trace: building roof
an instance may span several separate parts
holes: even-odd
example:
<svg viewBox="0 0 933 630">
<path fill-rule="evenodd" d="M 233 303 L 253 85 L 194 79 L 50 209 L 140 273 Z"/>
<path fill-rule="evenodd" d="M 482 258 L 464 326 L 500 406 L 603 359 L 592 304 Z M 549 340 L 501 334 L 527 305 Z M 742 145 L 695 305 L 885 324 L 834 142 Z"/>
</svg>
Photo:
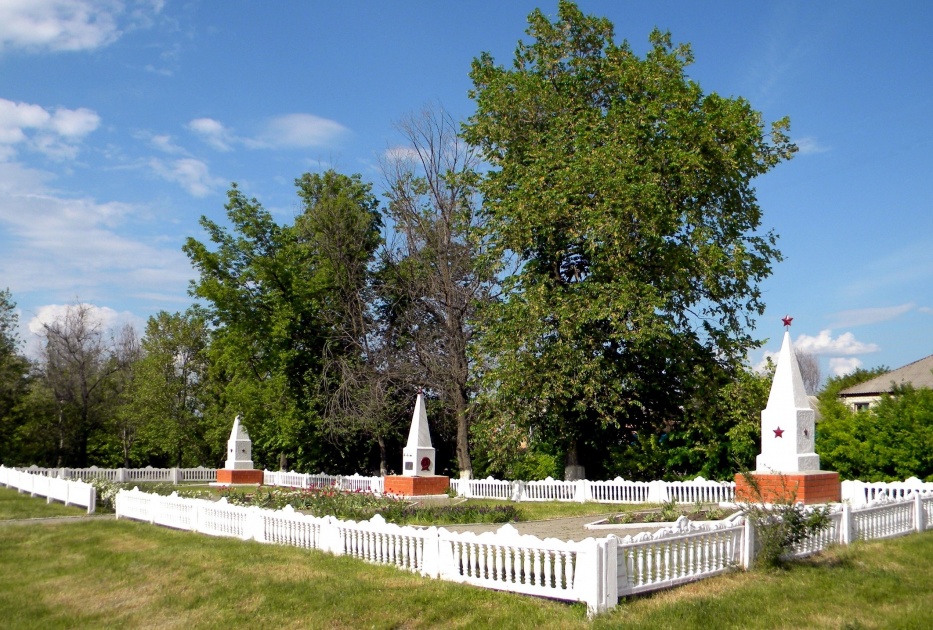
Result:
<svg viewBox="0 0 933 630">
<path fill-rule="evenodd" d="M 902 367 L 891 371 L 857 385 L 841 390 L 838 395 L 842 397 L 872 395 L 878 395 L 891 392 L 893 388 L 892 383 L 899 385 L 911 384 L 915 388 L 928 388 L 933 389 L 933 355 L 924 358 Z"/>
</svg>

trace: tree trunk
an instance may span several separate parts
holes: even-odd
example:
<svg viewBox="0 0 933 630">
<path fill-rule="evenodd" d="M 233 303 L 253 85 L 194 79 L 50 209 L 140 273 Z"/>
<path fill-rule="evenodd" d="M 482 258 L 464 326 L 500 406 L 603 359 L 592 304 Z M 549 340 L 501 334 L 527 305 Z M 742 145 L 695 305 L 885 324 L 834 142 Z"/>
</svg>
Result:
<svg viewBox="0 0 933 630">
<path fill-rule="evenodd" d="M 383 477 L 387 475 L 386 457 L 386 448 L 384 439 L 382 435 L 378 435 L 377 438 L 377 443 L 379 448 L 380 464 L 380 475 Z"/>
<path fill-rule="evenodd" d="M 466 398 L 462 389 L 458 388 L 455 393 L 454 408 L 457 420 L 457 438 L 456 445 L 457 461 L 461 479 L 470 479 L 472 476 L 472 467 L 471 458 L 469 452 L 469 419 L 466 408 Z"/>
</svg>

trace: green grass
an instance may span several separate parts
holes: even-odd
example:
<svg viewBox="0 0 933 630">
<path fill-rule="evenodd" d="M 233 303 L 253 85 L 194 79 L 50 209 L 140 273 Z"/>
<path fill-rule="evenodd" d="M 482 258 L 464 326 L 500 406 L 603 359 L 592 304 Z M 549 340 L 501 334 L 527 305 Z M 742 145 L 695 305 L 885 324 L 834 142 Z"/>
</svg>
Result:
<svg viewBox="0 0 933 630">
<path fill-rule="evenodd" d="M 80 516 L 87 513 L 87 509 L 82 507 L 66 506 L 61 503 L 55 502 L 48 504 L 44 498 L 31 497 L 27 494 L 20 494 L 14 489 L 0 487 L 0 520 L 42 518 L 64 516 Z"/>
<path fill-rule="evenodd" d="M 0 530 L 0 617 L 5 628 L 259 628 L 642 628 L 654 629 L 787 628 L 933 628 L 933 532 L 836 549 L 816 559 L 795 564 L 785 571 L 734 573 L 624 602 L 611 612 L 588 623 L 582 605 L 572 605 L 432 580 L 391 568 L 306 550 L 210 537 L 127 521 L 81 521 L 43 526 L 7 525 Z"/>
</svg>

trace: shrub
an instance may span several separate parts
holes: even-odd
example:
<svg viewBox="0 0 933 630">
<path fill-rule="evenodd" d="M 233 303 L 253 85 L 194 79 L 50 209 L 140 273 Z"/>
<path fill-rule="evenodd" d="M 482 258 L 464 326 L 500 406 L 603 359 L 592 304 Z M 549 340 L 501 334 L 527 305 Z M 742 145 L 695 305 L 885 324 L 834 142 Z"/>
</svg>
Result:
<svg viewBox="0 0 933 630">
<path fill-rule="evenodd" d="M 796 501 L 796 493 L 782 483 L 784 490 L 780 495 L 765 499 L 755 476 L 746 471 L 742 473 L 754 496 L 754 501 L 742 505 L 743 514 L 753 525 L 757 539 L 755 563 L 766 568 L 774 568 L 782 565 L 792 551 L 794 546 L 825 529 L 830 525 L 830 506 L 806 506 Z"/>
</svg>

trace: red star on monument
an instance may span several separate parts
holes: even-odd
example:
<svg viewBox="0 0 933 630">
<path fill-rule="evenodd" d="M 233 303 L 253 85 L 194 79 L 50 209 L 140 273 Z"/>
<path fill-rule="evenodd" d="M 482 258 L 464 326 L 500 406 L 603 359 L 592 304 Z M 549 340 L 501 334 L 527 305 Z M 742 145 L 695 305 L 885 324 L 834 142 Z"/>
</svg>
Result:
<svg viewBox="0 0 933 630">
<path fill-rule="evenodd" d="M 784 430 L 779 427 L 773 430 L 776 438 L 782 438 L 783 436 Z"/>
<path fill-rule="evenodd" d="M 787 327 L 789 327 L 790 326 L 793 319 L 794 318 L 786 314 L 786 316 L 782 318 L 783 325 Z"/>
</svg>

